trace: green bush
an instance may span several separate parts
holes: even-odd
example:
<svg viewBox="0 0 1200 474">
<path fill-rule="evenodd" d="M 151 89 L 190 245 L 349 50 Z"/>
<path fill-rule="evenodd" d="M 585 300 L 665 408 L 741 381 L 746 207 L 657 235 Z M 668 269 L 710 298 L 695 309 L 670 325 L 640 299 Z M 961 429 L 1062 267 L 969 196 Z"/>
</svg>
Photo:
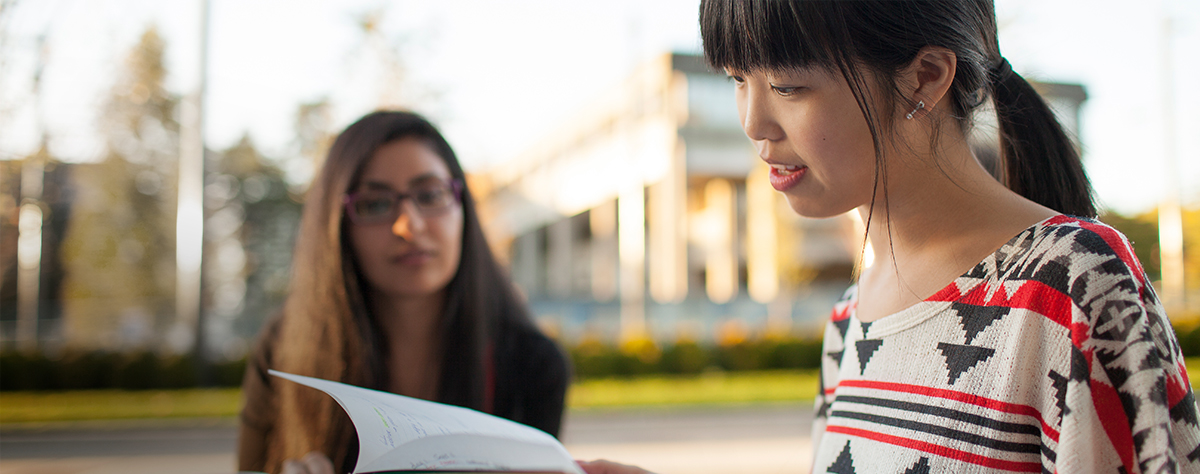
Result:
<svg viewBox="0 0 1200 474">
<path fill-rule="evenodd" d="M 7 390 L 50 390 L 55 388 L 54 367 L 43 354 L 25 354 L 17 352 L 6 352 L 0 356 L 0 389 Z"/>
<path fill-rule="evenodd" d="M 663 372 L 674 374 L 696 374 L 701 372 L 713 362 L 709 351 L 694 341 L 682 341 L 664 348 L 659 364 Z"/>
<path fill-rule="evenodd" d="M 728 371 L 744 371 L 761 369 L 765 366 L 767 347 L 761 342 L 748 340 L 734 344 L 722 346 L 718 346 L 716 358 L 720 367 Z"/>
<path fill-rule="evenodd" d="M 114 386 L 116 369 L 122 359 L 118 354 L 95 351 L 86 352 L 68 353 L 58 363 L 57 371 L 58 387 L 63 390 L 88 390 L 110 388 Z"/>
<path fill-rule="evenodd" d="M 211 367 L 212 380 L 212 384 L 219 387 L 240 387 L 242 382 L 247 363 L 246 357 L 238 359 L 213 363 Z"/>
<path fill-rule="evenodd" d="M 788 339 L 779 341 L 767 350 L 765 368 L 772 369 L 814 369 L 820 367 L 822 355 L 822 341 L 818 340 Z"/>
<path fill-rule="evenodd" d="M 181 355 L 179 356 L 170 356 L 161 362 L 160 385 L 163 388 L 188 388 L 197 386 L 199 383 L 197 365 L 193 357 L 189 355 Z"/>
<path fill-rule="evenodd" d="M 148 390 L 162 387 L 162 364 L 157 355 L 151 352 L 141 352 L 128 355 L 118 366 L 115 375 L 115 388 L 130 390 Z"/>
<path fill-rule="evenodd" d="M 209 363 L 206 372 L 208 380 L 201 380 L 198 362 L 190 355 L 161 355 L 148 351 L 126 354 L 96 351 L 68 352 L 54 359 L 40 353 L 32 354 L 14 351 L 2 351 L 0 355 L 0 391 L 96 390 L 101 389 L 145 390 L 190 388 L 205 385 L 223 387 L 235 387 L 240 386 L 246 363 L 245 359 Z"/>
<path fill-rule="evenodd" d="M 657 367 L 632 354 L 627 354 L 612 346 L 586 343 L 570 350 L 575 369 L 575 377 L 581 379 L 611 377 L 626 377 L 657 372 Z"/>
<path fill-rule="evenodd" d="M 1182 353 L 1186 357 L 1200 357 L 1200 326 L 1196 326 L 1195 328 L 1185 329 L 1178 327 L 1175 328 Z"/>
</svg>

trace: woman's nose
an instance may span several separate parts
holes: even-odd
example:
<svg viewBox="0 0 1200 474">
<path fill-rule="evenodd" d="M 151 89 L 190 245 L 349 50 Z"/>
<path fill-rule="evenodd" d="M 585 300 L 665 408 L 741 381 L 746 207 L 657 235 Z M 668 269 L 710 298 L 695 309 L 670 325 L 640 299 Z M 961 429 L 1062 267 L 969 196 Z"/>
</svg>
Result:
<svg viewBox="0 0 1200 474">
<path fill-rule="evenodd" d="M 775 141 L 783 138 L 782 129 L 774 119 L 772 107 L 765 94 L 755 90 L 749 87 L 743 98 L 742 111 L 742 127 L 747 136 L 754 141 Z"/>
<path fill-rule="evenodd" d="M 412 240 L 413 235 L 424 228 L 424 220 L 415 206 L 409 200 L 404 200 L 399 204 L 400 208 L 399 215 L 393 224 L 392 229 L 393 234 L 406 240 Z"/>
</svg>

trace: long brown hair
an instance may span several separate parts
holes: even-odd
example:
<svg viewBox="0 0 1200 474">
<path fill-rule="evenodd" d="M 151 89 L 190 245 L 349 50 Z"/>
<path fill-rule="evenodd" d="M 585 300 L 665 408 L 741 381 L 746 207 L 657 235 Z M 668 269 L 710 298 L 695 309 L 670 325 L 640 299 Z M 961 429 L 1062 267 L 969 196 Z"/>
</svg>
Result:
<svg viewBox="0 0 1200 474">
<path fill-rule="evenodd" d="M 465 175 L 451 147 L 431 123 L 410 112 L 381 111 L 366 115 L 342 132 L 331 147 L 324 165 L 308 191 L 293 260 L 290 294 L 284 306 L 272 363 L 279 370 L 378 389 L 388 386 L 388 372 L 384 364 L 387 346 L 366 301 L 365 284 L 345 235 L 347 222 L 343 214 L 343 196 L 356 186 L 362 169 L 380 146 L 404 138 L 418 138 L 428 145 L 445 161 L 453 178 L 464 181 Z M 524 304 L 516 297 L 509 280 L 496 261 L 484 237 L 470 189 L 463 189 L 461 201 L 464 220 L 460 266 L 447 288 L 447 300 L 439 329 L 443 349 L 438 401 L 478 409 L 485 408 L 485 360 L 488 345 L 499 324 L 533 325 Z M 293 383 L 278 383 L 278 422 L 268 442 L 267 470 L 278 470 L 282 461 L 316 451 L 327 453 L 337 467 L 350 466 L 355 435 L 343 411 L 325 394 Z"/>
</svg>

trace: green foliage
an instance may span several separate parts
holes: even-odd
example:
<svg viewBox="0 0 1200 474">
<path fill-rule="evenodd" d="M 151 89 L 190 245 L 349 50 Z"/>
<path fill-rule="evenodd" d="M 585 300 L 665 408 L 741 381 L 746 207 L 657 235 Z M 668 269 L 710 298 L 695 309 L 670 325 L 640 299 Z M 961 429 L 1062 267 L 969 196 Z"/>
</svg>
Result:
<svg viewBox="0 0 1200 474">
<path fill-rule="evenodd" d="M 56 366 L 58 384 L 56 388 L 63 390 L 88 390 L 108 388 L 115 386 L 116 371 L 122 359 L 119 354 L 93 351 L 68 354 Z"/>
<path fill-rule="evenodd" d="M 697 374 L 710 370 L 718 370 L 736 372 L 776 369 L 815 369 L 819 367 L 821 356 L 821 340 L 789 338 L 746 340 L 724 345 L 706 345 L 691 341 L 679 341 L 663 347 L 658 361 L 648 361 L 612 345 L 603 344 L 596 341 L 586 341 L 570 349 L 576 377 L 582 380 L 613 377 L 626 378 L 634 376 L 653 374 Z"/>
<path fill-rule="evenodd" d="M 1186 329 L 1179 327 L 1175 328 L 1180 347 L 1185 357 L 1200 357 L 1200 325 Z"/>
<path fill-rule="evenodd" d="M 699 374 L 712 363 L 710 351 L 693 341 L 681 341 L 663 350 L 660 366 L 664 372 L 672 374 Z"/>
<path fill-rule="evenodd" d="M 192 356 L 162 356 L 150 351 L 122 354 L 96 351 L 72 353 L 52 358 L 42 354 L 32 354 L 10 351 L 0 353 L 0 391 L 67 391 L 117 389 L 138 391 L 164 389 L 180 389 L 200 386 L 200 366 Z M 245 359 L 229 361 L 209 362 L 205 368 L 211 387 L 240 387 L 245 366 Z"/>
<path fill-rule="evenodd" d="M 1158 256 L 1159 242 L 1158 227 L 1157 223 L 1158 217 L 1157 211 L 1148 212 L 1137 216 L 1129 217 L 1111 211 L 1099 216 L 1100 220 L 1116 229 L 1126 236 L 1134 246 L 1135 255 L 1142 264 L 1148 276 L 1153 280 L 1160 280 L 1160 262 Z"/>
</svg>

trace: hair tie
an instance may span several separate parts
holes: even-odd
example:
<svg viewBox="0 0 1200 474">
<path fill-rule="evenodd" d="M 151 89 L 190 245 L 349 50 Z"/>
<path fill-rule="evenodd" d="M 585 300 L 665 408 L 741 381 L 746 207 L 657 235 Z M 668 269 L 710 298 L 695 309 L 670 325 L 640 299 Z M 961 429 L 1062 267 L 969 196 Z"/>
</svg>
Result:
<svg viewBox="0 0 1200 474">
<path fill-rule="evenodd" d="M 1014 73 L 1009 62 L 1004 58 L 1002 57 L 996 64 L 991 67 L 989 72 L 992 77 L 993 83 L 1001 83 L 1009 79 Z"/>
</svg>

